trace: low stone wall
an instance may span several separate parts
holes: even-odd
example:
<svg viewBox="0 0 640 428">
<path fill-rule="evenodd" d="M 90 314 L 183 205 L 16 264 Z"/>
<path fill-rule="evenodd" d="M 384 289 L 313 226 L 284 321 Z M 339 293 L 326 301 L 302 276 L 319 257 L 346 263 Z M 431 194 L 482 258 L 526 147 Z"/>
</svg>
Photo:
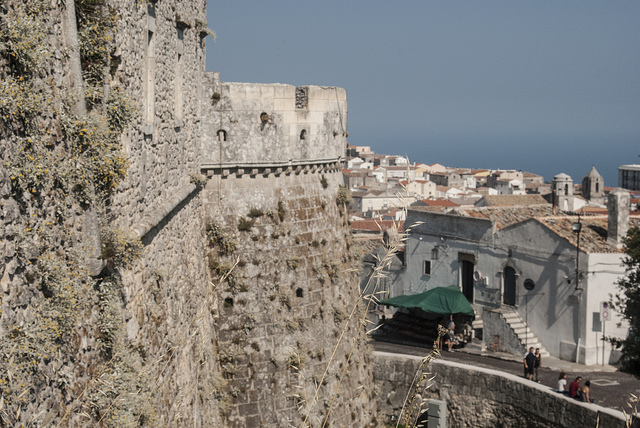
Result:
<svg viewBox="0 0 640 428">
<path fill-rule="evenodd" d="M 620 412 L 593 404 L 582 403 L 554 392 L 549 387 L 525 381 L 519 377 L 490 369 L 470 366 L 443 360 L 434 360 L 428 365 L 428 370 L 434 378 L 429 389 L 418 391 L 424 400 L 437 399 L 447 401 L 447 427 L 476 427 L 521 426 L 525 427 L 596 426 L 597 420 L 600 427 L 625 427 L 624 415 Z M 375 352 L 373 360 L 376 389 L 383 392 L 378 393 L 379 416 L 388 420 L 399 417 L 405 398 L 422 359 L 418 357 L 380 352 Z"/>
</svg>

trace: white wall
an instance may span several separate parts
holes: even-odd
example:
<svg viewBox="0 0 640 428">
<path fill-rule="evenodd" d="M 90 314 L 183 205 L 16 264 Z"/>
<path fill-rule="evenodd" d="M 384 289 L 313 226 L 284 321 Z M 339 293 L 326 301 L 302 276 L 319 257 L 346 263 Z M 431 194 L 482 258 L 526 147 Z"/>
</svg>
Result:
<svg viewBox="0 0 640 428">
<path fill-rule="evenodd" d="M 413 294 L 440 286 L 460 285 L 458 254 L 462 252 L 475 255 L 478 262 L 477 269 L 492 270 L 488 264 L 492 262 L 489 257 L 481 257 L 480 253 L 484 252 L 491 247 L 492 235 L 492 224 L 489 220 L 451 216 L 414 210 L 408 210 L 407 227 L 418 222 L 423 223 L 413 226 L 405 248 L 406 268 L 401 279 L 401 283 L 393 288 L 392 295 Z M 484 295 L 475 292 L 475 303 L 486 303 L 490 296 L 496 293 L 491 291 Z M 423 263 L 426 259 L 431 261 L 431 275 L 423 275 Z M 432 250 L 438 245 L 438 260 L 432 260 Z M 486 288 L 493 287 L 490 280 Z M 466 236 L 474 239 L 461 239 Z"/>
<path fill-rule="evenodd" d="M 626 338 L 628 331 L 628 323 L 622 319 L 619 313 L 609 309 L 610 320 L 603 323 L 600 317 L 601 302 L 608 302 L 615 293 L 617 280 L 624 275 L 624 268 L 622 264 L 623 253 L 588 254 L 588 272 L 584 286 L 586 292 L 583 304 L 585 320 L 585 329 L 582 333 L 583 340 L 579 351 L 586 364 L 601 364 L 603 360 L 603 346 L 602 335 L 604 326 L 604 334 L 608 337 Z M 604 341 L 604 363 L 616 362 L 620 353 L 614 349 L 612 354 L 612 348 L 609 342 Z"/>
<path fill-rule="evenodd" d="M 535 220 L 530 220 L 523 223 L 504 229 L 497 245 L 512 249 L 512 259 L 518 274 L 516 290 L 517 310 L 521 317 L 553 356 L 573 360 L 580 335 L 579 302 L 580 292 L 575 291 L 574 275 L 575 271 L 575 248 L 568 241 L 558 238 L 555 234 Z M 526 290 L 523 283 L 527 279 L 532 279 L 535 284 L 534 290 Z"/>
<path fill-rule="evenodd" d="M 482 272 L 487 281 L 474 283 L 474 304 L 493 308 L 503 304 L 503 271 L 507 265 L 516 269 L 516 307 L 519 314 L 553 356 L 586 364 L 602 363 L 602 332 L 594 332 L 594 313 L 600 312 L 600 302 L 609 300 L 609 295 L 614 293 L 617 279 L 625 273 L 620 262 L 623 253 L 601 254 L 580 253 L 580 272 L 588 272 L 580 284 L 582 291 L 575 288 L 576 248 L 567 240 L 560 237 L 533 218 L 493 233 L 493 224 L 489 220 L 408 210 L 407 228 L 418 221 L 424 222 L 413 228 L 406 244 L 406 269 L 391 290 L 392 296 L 418 293 L 438 286 L 461 285 L 459 253 L 473 254 L 476 260 L 475 270 Z M 612 320 L 605 324 L 607 336 L 625 337 L 627 330 L 626 324 L 618 328 L 619 317 L 612 313 Z M 611 357 L 611 346 L 607 343 L 605 347 L 605 363 L 616 360 L 616 355 Z M 423 275 L 423 263 L 426 259 L 431 262 L 431 275 Z M 530 291 L 524 287 L 525 279 L 532 279 L 536 286 Z M 437 261 L 432 259 L 432 249 L 439 248 Z"/>
</svg>

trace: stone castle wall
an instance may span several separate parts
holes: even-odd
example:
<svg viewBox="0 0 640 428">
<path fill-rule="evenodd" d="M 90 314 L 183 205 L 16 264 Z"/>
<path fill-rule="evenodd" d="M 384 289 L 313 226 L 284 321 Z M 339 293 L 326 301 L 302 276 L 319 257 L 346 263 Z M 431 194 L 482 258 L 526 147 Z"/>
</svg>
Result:
<svg viewBox="0 0 640 428">
<path fill-rule="evenodd" d="M 302 423 L 325 369 L 332 361 L 307 423 L 317 427 L 325 416 L 334 391 L 340 392 L 329 417 L 334 426 L 366 425 L 375 414 L 369 388 L 357 388 L 372 383 L 363 331 L 354 349 L 355 317 L 348 318 L 358 300 L 355 273 L 346 269 L 354 266 L 347 249 L 349 234 L 345 218 L 339 213 L 336 197 L 341 178 L 339 161 L 346 148 L 346 94 L 342 88 L 303 87 L 304 96 L 294 86 L 222 83 L 217 73 L 203 73 L 204 56 L 201 26 L 205 16 L 204 3 L 162 1 L 150 12 L 145 5 L 122 5 L 121 32 L 118 36 L 119 78 L 137 100 L 138 118 L 122 138 L 130 163 L 125 181 L 119 188 L 110 210 L 117 224 L 140 235 L 145 249 L 136 265 L 122 274 L 126 338 L 145 355 L 153 388 L 148 405 L 157 410 L 158 423 L 174 426 L 195 422 L 204 426 L 284 426 L 291 421 Z M 214 225 L 237 249 L 221 256 L 219 246 L 210 242 L 206 227 Z M 255 221 L 250 231 L 238 231 L 240 220 Z M 349 354 L 349 369 L 341 385 L 337 383 Z M 151 55 L 147 45 L 150 30 L 156 46 Z M 219 129 L 225 130 L 227 141 L 217 141 Z M 213 92 L 222 94 L 218 103 L 212 103 Z M 180 98 L 175 81 L 182 80 Z M 181 97 L 182 109 L 175 107 Z"/>
<path fill-rule="evenodd" d="M 338 166 L 322 170 L 276 175 L 212 176 L 203 192 L 207 222 L 219 228 L 221 235 L 236 243 L 236 250 L 226 256 L 220 244 L 211 245 L 208 255 L 218 299 L 215 315 L 224 374 L 232 390 L 237 391 L 229 417 L 233 426 L 284 426 L 288 423 L 301 426 L 309 411 L 308 425 L 320 426 L 327 413 L 334 392 L 339 392 L 328 419 L 333 426 L 366 426 L 375 416 L 369 353 L 363 329 L 354 345 L 362 313 L 358 308 L 359 299 L 356 292 L 358 263 L 353 259 L 350 239 L 345 213 L 341 213 L 336 202 L 337 187 L 343 181 Z M 251 228 L 240 231 L 241 223 L 252 220 Z M 220 277 L 235 262 L 235 267 L 226 279 Z M 316 403 L 313 398 L 316 386 L 321 386 Z M 343 369 L 348 365 L 346 374 L 339 385 Z"/>
<path fill-rule="evenodd" d="M 120 16 L 115 52 L 120 61 L 114 83 L 126 89 L 137 102 L 135 121 L 121 138 L 130 163 L 125 180 L 119 187 L 110 209 L 115 222 L 124 230 L 131 230 L 140 235 L 144 247 L 141 258 L 132 268 L 122 272 L 123 292 L 123 318 L 127 338 L 145 357 L 144 380 L 152 383 L 146 401 L 156 419 L 153 424 L 168 426 L 195 424 L 224 426 L 222 409 L 226 397 L 218 363 L 215 326 L 210 309 L 216 298 L 210 287 L 205 255 L 206 240 L 202 220 L 202 197 L 192 178 L 200 172 L 199 88 L 202 84 L 205 48 L 203 33 L 206 17 L 205 1 L 160 1 L 151 9 L 151 3 L 119 1 L 116 6 Z M 149 36 L 153 39 L 150 49 Z"/>
<path fill-rule="evenodd" d="M 443 360 L 434 360 L 427 366 L 428 378 L 435 376 L 427 390 L 418 391 L 423 400 L 435 399 L 447 401 L 447 427 L 472 427 L 518 426 L 553 427 L 566 426 L 596 426 L 596 420 L 603 427 L 625 427 L 624 415 L 620 412 L 593 404 L 582 403 L 552 391 L 549 387 L 529 382 L 517 376 L 479 367 L 473 367 Z M 422 359 L 418 357 L 375 352 L 373 357 L 376 388 L 384 392 L 377 397 L 381 415 L 398 417 L 405 398 Z"/>
<path fill-rule="evenodd" d="M 343 88 L 311 86 L 298 87 L 282 84 L 229 83 L 220 81 L 217 73 L 207 73 L 207 81 L 202 100 L 202 129 L 203 165 L 225 165 L 270 163 L 275 165 L 337 159 L 345 154 L 347 109 L 346 92 Z"/>
</svg>

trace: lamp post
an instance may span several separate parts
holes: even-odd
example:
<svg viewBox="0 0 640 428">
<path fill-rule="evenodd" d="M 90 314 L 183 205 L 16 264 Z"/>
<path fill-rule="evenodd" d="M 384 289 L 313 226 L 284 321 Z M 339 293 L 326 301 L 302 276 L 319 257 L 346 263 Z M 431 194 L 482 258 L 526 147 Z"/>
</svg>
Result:
<svg viewBox="0 0 640 428">
<path fill-rule="evenodd" d="M 573 222 L 572 227 L 573 233 L 577 233 L 576 254 L 575 278 L 575 290 L 583 290 L 579 286 L 579 263 L 580 241 L 580 235 L 582 226 L 581 223 L 581 218 L 578 214 L 578 222 Z"/>
</svg>

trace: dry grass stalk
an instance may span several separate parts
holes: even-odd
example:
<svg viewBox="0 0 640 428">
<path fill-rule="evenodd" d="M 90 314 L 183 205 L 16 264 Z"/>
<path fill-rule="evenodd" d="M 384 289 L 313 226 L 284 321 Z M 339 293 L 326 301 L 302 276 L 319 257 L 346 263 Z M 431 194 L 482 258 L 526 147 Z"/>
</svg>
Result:
<svg viewBox="0 0 640 428">
<path fill-rule="evenodd" d="M 400 427 L 400 423 L 404 421 L 404 426 L 408 428 L 416 427 L 417 419 L 422 412 L 424 402 L 422 399 L 418 400 L 421 391 L 424 391 L 431 386 L 431 381 L 436 377 L 431 375 L 427 370 L 429 363 L 440 355 L 440 353 L 437 345 L 441 338 L 447 334 L 447 329 L 442 326 L 438 326 L 438 335 L 437 339 L 434 343 L 431 351 L 427 356 L 423 358 L 405 398 L 397 424 L 396 428 Z M 425 380 L 427 385 L 421 386 Z M 405 414 L 405 406 L 407 409 Z"/>
<path fill-rule="evenodd" d="M 627 402 L 627 406 L 631 409 L 629 413 L 623 410 L 623 413 L 625 417 L 625 423 L 626 428 L 632 428 L 637 417 L 638 408 L 640 405 L 640 398 L 634 394 L 630 394 Z"/>
</svg>

